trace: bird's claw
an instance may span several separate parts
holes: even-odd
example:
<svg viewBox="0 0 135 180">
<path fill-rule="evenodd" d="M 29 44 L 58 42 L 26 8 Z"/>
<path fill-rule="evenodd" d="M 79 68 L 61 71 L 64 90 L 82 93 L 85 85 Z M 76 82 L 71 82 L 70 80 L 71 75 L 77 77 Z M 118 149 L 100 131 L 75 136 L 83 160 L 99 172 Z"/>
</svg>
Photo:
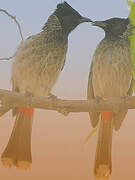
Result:
<svg viewBox="0 0 135 180">
<path fill-rule="evenodd" d="M 129 96 L 126 96 L 122 97 L 122 99 L 126 102 L 128 100 Z"/>
<path fill-rule="evenodd" d="M 69 114 L 69 110 L 68 112 L 66 108 L 61 108 L 63 109 L 58 109 L 58 112 L 64 115 L 65 116 L 67 116 Z"/>
<path fill-rule="evenodd" d="M 57 96 L 53 95 L 54 94 L 49 93 L 48 98 L 52 100 L 57 100 L 58 99 Z"/>
<path fill-rule="evenodd" d="M 104 99 L 98 96 L 96 96 L 95 99 L 96 103 L 99 103 Z"/>
</svg>

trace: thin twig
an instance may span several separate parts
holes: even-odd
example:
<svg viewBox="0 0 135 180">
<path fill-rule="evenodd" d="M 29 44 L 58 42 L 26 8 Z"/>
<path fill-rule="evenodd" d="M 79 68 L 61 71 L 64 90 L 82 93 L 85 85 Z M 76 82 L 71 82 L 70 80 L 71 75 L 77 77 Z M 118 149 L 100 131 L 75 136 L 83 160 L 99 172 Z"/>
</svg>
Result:
<svg viewBox="0 0 135 180">
<path fill-rule="evenodd" d="M 16 19 L 16 16 L 14 16 L 10 14 L 5 10 L 4 9 L 0 9 L 0 12 L 3 12 L 14 20 L 18 27 L 19 31 L 22 41 L 24 41 L 24 39 L 22 33 L 21 27 L 19 23 Z M 6 58 L 0 58 L 0 62 L 2 60 L 10 60 L 16 55 L 11 56 Z"/>
<path fill-rule="evenodd" d="M 14 58 L 15 55 L 12 56 L 7 58 L 0 58 L 0 62 L 2 60 L 9 60 L 13 58 Z"/>
<path fill-rule="evenodd" d="M 3 12 L 14 20 L 18 27 L 21 37 L 22 41 L 24 41 L 23 35 L 22 34 L 21 27 L 19 23 L 16 19 L 16 16 L 14 16 L 10 14 L 5 10 L 4 9 L 0 9 L 0 12 Z"/>
</svg>

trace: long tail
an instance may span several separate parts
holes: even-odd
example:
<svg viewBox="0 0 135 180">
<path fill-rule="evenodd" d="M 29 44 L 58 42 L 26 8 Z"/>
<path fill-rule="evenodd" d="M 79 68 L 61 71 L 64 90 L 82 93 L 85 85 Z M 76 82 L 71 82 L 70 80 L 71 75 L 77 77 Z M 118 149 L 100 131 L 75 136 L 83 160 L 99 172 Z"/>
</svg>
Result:
<svg viewBox="0 0 135 180">
<path fill-rule="evenodd" d="M 12 133 L 7 146 L 4 151 L 2 155 L 2 161 L 3 165 L 8 166 L 8 167 L 15 166 L 21 169 L 27 169 L 29 168 L 31 163 L 32 163 L 31 150 L 31 137 L 32 125 L 34 109 L 21 107 L 22 108 L 19 108 L 17 113 L 16 115 L 16 119 L 14 125 L 14 129 L 13 127 Z"/>
<path fill-rule="evenodd" d="M 98 136 L 98 140 L 96 152 L 95 161 L 94 173 L 96 178 L 102 178 L 104 179 L 109 178 L 110 175 L 112 170 L 112 163 L 111 156 L 112 146 L 112 142 L 113 124 L 113 119 L 112 121 L 113 116 L 113 112 L 109 111 L 106 111 L 101 113 L 101 119 L 99 131 Z"/>
</svg>

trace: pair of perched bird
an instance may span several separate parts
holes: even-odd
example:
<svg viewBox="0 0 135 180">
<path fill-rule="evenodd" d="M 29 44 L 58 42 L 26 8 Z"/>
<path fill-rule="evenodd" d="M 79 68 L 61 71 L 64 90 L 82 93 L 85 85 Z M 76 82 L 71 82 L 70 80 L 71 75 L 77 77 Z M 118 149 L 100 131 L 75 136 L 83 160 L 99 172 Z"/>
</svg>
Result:
<svg viewBox="0 0 135 180">
<path fill-rule="evenodd" d="M 112 97 L 123 97 L 128 95 L 131 96 L 133 89 L 132 66 L 130 56 L 130 51 L 128 37 L 131 33 L 133 27 L 129 19 L 114 18 L 104 21 L 97 21 L 93 22 L 88 18 L 83 17 L 66 2 L 57 5 L 57 7 L 53 14 L 49 18 L 42 30 L 39 34 L 29 37 L 26 41 L 22 42 L 17 51 L 14 58 L 12 74 L 12 83 L 13 91 L 28 94 L 32 96 L 51 96 L 50 92 L 56 82 L 57 79 L 64 66 L 65 62 L 68 45 L 68 35 L 81 23 L 88 22 L 92 23 L 92 25 L 100 27 L 105 30 L 105 37 L 99 44 L 95 52 L 91 66 L 88 83 L 88 99 L 94 99 L 97 97 L 107 98 Z M 7 146 L 2 155 L 2 161 L 4 165 L 11 166 L 13 165 L 20 168 L 27 168 L 32 161 L 31 154 L 31 135 L 34 110 L 33 108 L 20 107 L 13 109 L 13 114 L 16 118 L 13 130 Z M 112 168 L 111 157 L 112 135 L 113 129 L 118 130 L 128 110 L 119 110 L 119 112 L 106 111 L 98 112 L 89 112 L 90 117 L 93 127 L 96 127 L 99 121 L 101 121 L 99 131 L 97 148 L 95 160 L 95 168 L 94 172 L 96 177 L 105 178 L 109 177 Z"/>
</svg>

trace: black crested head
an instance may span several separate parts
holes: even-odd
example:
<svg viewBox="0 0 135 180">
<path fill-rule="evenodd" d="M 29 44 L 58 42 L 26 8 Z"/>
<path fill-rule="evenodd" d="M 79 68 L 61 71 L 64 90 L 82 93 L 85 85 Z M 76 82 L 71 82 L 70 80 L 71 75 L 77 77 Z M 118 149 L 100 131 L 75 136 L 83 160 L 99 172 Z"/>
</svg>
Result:
<svg viewBox="0 0 135 180">
<path fill-rule="evenodd" d="M 59 19 L 60 22 L 65 32 L 68 34 L 74 29 L 81 23 L 86 22 L 93 22 L 88 18 L 82 17 L 76 10 L 71 7 L 68 3 L 64 1 L 63 3 L 57 5 L 57 8 L 54 13 Z"/>
<path fill-rule="evenodd" d="M 128 38 L 129 35 L 133 35 L 132 34 L 131 30 L 132 31 L 134 27 L 129 19 L 130 18 L 113 18 L 109 19 L 105 21 L 96 21 L 92 23 L 95 26 L 102 27 L 100 28 L 104 29 L 105 33 L 107 38 L 117 39 L 118 38 Z"/>
<path fill-rule="evenodd" d="M 76 16 L 80 16 L 80 14 L 74 9 L 66 2 L 64 0 L 64 2 L 57 5 L 57 9 L 55 11 L 56 14 L 62 16 L 69 16 L 67 15 L 72 14 Z"/>
</svg>

